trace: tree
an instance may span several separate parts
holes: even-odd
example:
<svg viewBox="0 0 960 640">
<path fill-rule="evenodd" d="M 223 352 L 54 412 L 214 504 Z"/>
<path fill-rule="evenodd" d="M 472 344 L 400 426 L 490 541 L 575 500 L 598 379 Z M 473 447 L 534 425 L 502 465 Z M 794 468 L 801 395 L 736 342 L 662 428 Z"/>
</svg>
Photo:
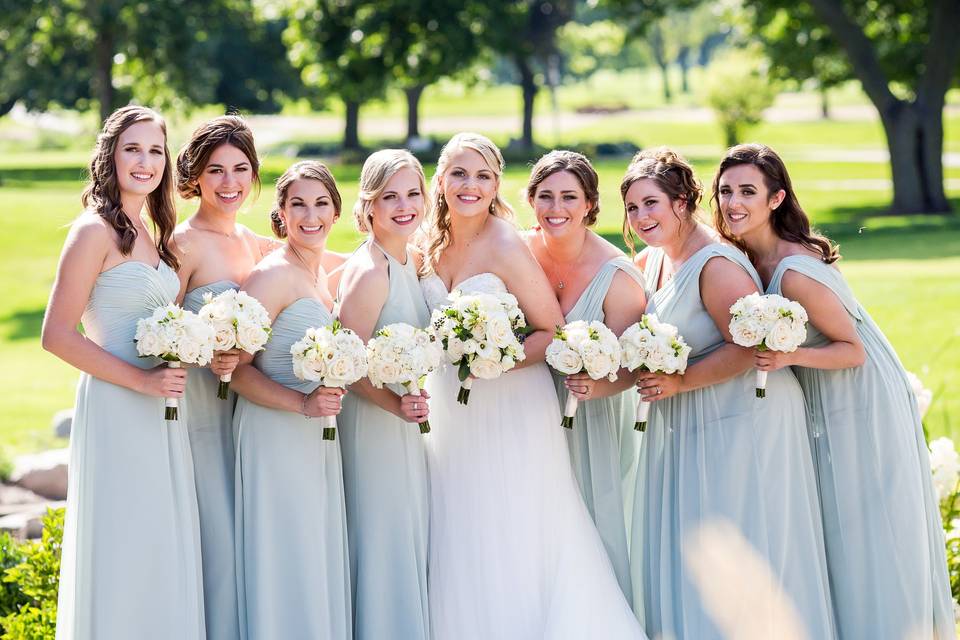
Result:
<svg viewBox="0 0 960 640">
<path fill-rule="evenodd" d="M 343 148 L 353 150 L 359 149 L 359 112 L 363 102 L 384 96 L 392 65 L 389 54 L 392 11 L 385 9 L 387 3 L 380 5 L 361 0 L 294 0 L 288 9 L 289 25 L 284 34 L 291 60 L 300 70 L 304 83 L 314 91 L 315 103 L 322 102 L 328 94 L 341 98 L 345 108 Z"/>
<path fill-rule="evenodd" d="M 757 27 L 769 25 L 773 11 L 797 12 L 798 6 L 808 9 L 799 15 L 808 29 L 823 25 L 829 30 L 832 49 L 842 52 L 849 63 L 851 75 L 860 81 L 866 94 L 878 111 L 885 133 L 891 161 L 894 194 L 890 210 L 902 213 L 933 213 L 951 210 L 943 186 L 943 113 L 946 92 L 957 77 L 960 48 L 957 26 L 960 22 L 960 3 L 956 0 L 873 0 L 867 3 L 850 0 L 809 0 L 799 3 L 788 0 L 747 0 L 756 9 Z M 771 56 L 778 56 L 777 50 L 770 50 Z"/>
<path fill-rule="evenodd" d="M 45 109 L 51 104 L 83 109 L 96 102 L 103 120 L 118 106 L 132 98 L 158 106 L 181 105 L 215 102 L 222 76 L 217 63 L 226 47 L 237 52 L 246 50 L 255 31 L 249 17 L 254 12 L 250 0 L 212 0 L 208 2 L 111 0 L 5 0 L 0 7 L 0 32 L 4 56 L 0 107 L 21 100 L 28 108 Z M 217 25 L 219 37 L 207 30 L 207 25 Z M 225 81 L 241 84 L 240 76 Z"/>
<path fill-rule="evenodd" d="M 762 69 L 758 59 L 745 50 L 735 50 L 715 59 L 709 66 L 706 97 L 706 101 L 713 109 L 724 132 L 725 142 L 728 147 L 741 143 L 743 128 L 760 123 L 764 110 L 772 105 L 776 95 L 776 89 Z"/>
</svg>

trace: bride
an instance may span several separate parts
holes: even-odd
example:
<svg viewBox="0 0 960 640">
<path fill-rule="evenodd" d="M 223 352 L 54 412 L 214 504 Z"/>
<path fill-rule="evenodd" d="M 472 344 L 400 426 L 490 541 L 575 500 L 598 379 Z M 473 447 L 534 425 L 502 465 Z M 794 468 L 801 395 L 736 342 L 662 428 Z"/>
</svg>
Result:
<svg viewBox="0 0 960 640">
<path fill-rule="evenodd" d="M 578 492 L 562 430 L 555 388 L 543 358 L 555 327 L 564 321 L 546 278 L 511 222 L 514 213 L 498 194 L 504 159 L 494 144 L 482 135 L 461 132 L 442 149 L 432 187 L 434 208 L 427 231 L 422 288 L 431 308 L 441 307 L 452 289 L 470 293 L 510 290 L 517 298 L 529 324 L 537 329 L 525 340 L 526 361 L 498 379 L 474 381 L 468 407 L 455 403 L 459 382 L 451 366 L 428 379 L 434 429 L 427 444 L 431 491 L 430 542 L 428 588 L 433 639 L 644 638 L 623 596 L 599 536 Z"/>
</svg>

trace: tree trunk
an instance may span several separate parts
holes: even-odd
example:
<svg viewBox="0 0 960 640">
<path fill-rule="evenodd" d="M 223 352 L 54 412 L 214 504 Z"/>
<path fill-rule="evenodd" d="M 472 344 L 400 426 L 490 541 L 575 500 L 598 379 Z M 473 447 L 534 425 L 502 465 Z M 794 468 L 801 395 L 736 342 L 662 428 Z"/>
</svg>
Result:
<svg viewBox="0 0 960 640">
<path fill-rule="evenodd" d="M 819 84 L 818 88 L 820 100 L 821 118 L 826 120 L 830 119 L 830 109 L 828 97 L 828 89 L 823 84 Z"/>
<path fill-rule="evenodd" d="M 894 194 L 891 213 L 941 213 L 951 211 L 943 187 L 942 149 L 943 145 L 942 105 L 926 110 L 914 103 L 899 102 L 896 108 L 880 113 L 886 136 L 890 155 Z"/>
<path fill-rule="evenodd" d="M 102 25 L 97 34 L 94 52 L 94 78 L 100 114 L 101 122 L 105 121 L 114 110 L 115 94 L 112 82 L 112 69 L 114 53 L 114 36 L 111 25 Z"/>
<path fill-rule="evenodd" d="M 650 31 L 648 42 L 655 61 L 661 71 L 664 101 L 668 103 L 671 102 L 671 93 L 668 74 L 668 61 L 666 58 L 662 33 L 658 25 L 653 26 Z"/>
<path fill-rule="evenodd" d="M 359 150 L 360 146 L 358 130 L 359 120 L 359 112 L 361 103 L 357 101 L 345 100 L 346 113 L 345 114 L 345 124 L 343 146 L 344 150 Z"/>
<path fill-rule="evenodd" d="M 689 60 L 690 52 L 689 47 L 682 47 L 678 55 L 677 59 L 681 72 L 681 92 L 684 94 L 690 94 L 688 77 L 689 65 Z"/>
<path fill-rule="evenodd" d="M 516 63 L 520 74 L 523 103 L 523 119 L 522 144 L 525 149 L 533 149 L 534 145 L 533 130 L 533 117 L 534 103 L 538 88 L 536 84 L 533 69 L 531 68 L 529 60 L 522 56 L 517 56 Z"/>
<path fill-rule="evenodd" d="M 407 102 L 407 141 L 420 136 L 419 125 L 419 101 L 425 88 L 424 84 L 404 89 Z"/>
</svg>

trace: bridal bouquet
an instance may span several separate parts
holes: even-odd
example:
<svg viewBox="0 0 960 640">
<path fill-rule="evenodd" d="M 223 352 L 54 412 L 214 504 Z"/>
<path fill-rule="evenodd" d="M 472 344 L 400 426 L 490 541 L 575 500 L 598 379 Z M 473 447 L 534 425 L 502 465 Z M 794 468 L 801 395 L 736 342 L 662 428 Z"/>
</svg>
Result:
<svg viewBox="0 0 960 640">
<path fill-rule="evenodd" d="M 758 293 L 753 293 L 739 299 L 730 307 L 731 319 L 729 328 L 735 344 L 746 347 L 754 347 L 761 351 L 770 350 L 790 353 L 795 351 L 806 338 L 807 312 L 800 304 L 775 294 L 762 295 Z M 756 380 L 756 397 L 761 398 L 765 397 L 767 371 L 757 371 Z"/>
<path fill-rule="evenodd" d="M 170 304 L 156 309 L 150 317 L 138 319 L 135 337 L 138 352 L 141 357 L 157 357 L 167 362 L 168 367 L 180 368 L 182 363 L 205 365 L 213 358 L 214 340 L 213 330 L 195 314 L 174 304 Z M 176 398 L 165 398 L 165 420 L 178 420 L 178 402 Z"/>
<path fill-rule="evenodd" d="M 594 380 L 606 378 L 612 382 L 616 380 L 621 360 L 621 353 L 617 338 L 613 332 L 600 322 L 575 321 L 557 329 L 553 340 L 546 350 L 546 362 L 560 373 L 567 375 L 585 373 Z M 579 401 L 572 393 L 568 393 L 561 424 L 564 428 L 572 428 Z"/>
<path fill-rule="evenodd" d="M 443 350 L 434 336 L 426 331 L 404 323 L 394 323 L 381 328 L 367 344 L 368 378 L 376 388 L 382 388 L 386 384 L 401 384 L 410 395 L 420 396 L 420 380 L 443 364 Z M 420 433 L 425 434 L 430 432 L 429 420 L 419 423 Z"/>
<path fill-rule="evenodd" d="M 530 330 L 514 296 L 506 292 L 494 293 L 464 294 L 458 289 L 449 295 L 450 304 L 434 311 L 431 320 L 431 331 L 442 346 L 448 362 L 458 367 L 458 375 L 461 385 L 457 400 L 464 405 L 468 403 L 472 381 L 471 376 L 483 379 L 494 379 L 515 366 L 516 362 L 526 358 L 519 336 L 525 336 Z"/>
<path fill-rule="evenodd" d="M 209 292 L 203 295 L 204 305 L 199 311 L 199 317 L 212 328 L 214 333 L 214 351 L 223 351 L 238 348 L 251 354 L 263 349 L 271 334 L 269 315 L 260 302 L 245 292 L 229 289 L 215 296 Z M 220 377 L 217 394 L 218 398 L 227 399 L 231 373 Z"/>
<path fill-rule="evenodd" d="M 684 373 L 691 348 L 679 334 L 677 327 L 660 321 L 655 314 L 644 314 L 639 322 L 632 325 L 626 329 L 619 339 L 622 355 L 622 364 L 631 372 L 638 369 L 650 372 L 662 372 L 667 374 Z M 650 403 L 641 399 L 638 403 L 635 427 L 637 431 L 645 431 L 650 407 Z"/>
<path fill-rule="evenodd" d="M 366 350 L 362 341 L 353 331 L 342 326 L 339 321 L 334 321 L 332 325 L 307 329 L 305 336 L 291 346 L 293 373 L 299 380 L 320 382 L 321 386 L 343 388 L 355 382 L 367 374 L 367 363 Z M 323 440 L 335 440 L 336 416 L 324 416 L 323 421 Z"/>
</svg>

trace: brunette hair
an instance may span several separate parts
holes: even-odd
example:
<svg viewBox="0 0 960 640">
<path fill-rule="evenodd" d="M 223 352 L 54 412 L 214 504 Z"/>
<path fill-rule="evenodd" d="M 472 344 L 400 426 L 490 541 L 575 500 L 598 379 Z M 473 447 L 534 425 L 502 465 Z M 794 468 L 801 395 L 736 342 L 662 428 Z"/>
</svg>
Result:
<svg viewBox="0 0 960 640">
<path fill-rule="evenodd" d="M 425 250 L 425 258 L 421 267 L 421 276 L 431 272 L 438 261 L 442 251 L 449 244 L 451 228 L 449 206 L 445 199 L 441 185 L 442 177 L 447 168 L 452 154 L 457 150 L 468 149 L 475 151 L 481 155 L 488 166 L 500 180 L 505 166 L 503 157 L 497 146 L 485 136 L 475 133 L 465 132 L 456 134 L 442 148 L 431 184 L 431 206 L 424 238 Z M 498 188 L 490 207 L 489 214 L 512 222 L 514 218 L 514 210 L 501 196 Z"/>
<path fill-rule="evenodd" d="M 599 179 L 596 171 L 588 159 L 582 154 L 566 150 L 553 150 L 540 158 L 533 167 L 525 191 L 526 198 L 530 200 L 534 198 L 537 189 L 542 182 L 550 176 L 560 171 L 568 171 L 577 178 L 586 199 L 592 205 L 584 219 L 585 226 L 590 226 L 596 223 L 600 208 L 600 196 L 598 186 Z"/>
<path fill-rule="evenodd" d="M 390 179 L 401 170 L 405 168 L 413 170 L 418 176 L 421 191 L 426 205 L 430 205 L 427 195 L 425 177 L 421 163 L 408 151 L 404 149 L 383 149 L 370 155 L 363 164 L 360 179 L 358 198 L 353 209 L 353 213 L 357 229 L 363 233 L 369 233 L 371 229 L 370 221 L 372 217 L 374 201 L 382 194 Z"/>
<path fill-rule="evenodd" d="M 756 258 L 742 241 L 731 233 L 721 213 L 719 203 L 719 184 L 722 174 L 731 167 L 748 164 L 755 166 L 760 170 L 769 196 L 782 189 L 785 194 L 783 201 L 771 212 L 770 223 L 775 234 L 781 239 L 797 243 L 818 254 L 824 263 L 831 264 L 841 258 L 837 245 L 824 236 L 812 230 L 809 218 L 800 205 L 785 165 L 777 153 L 765 145 L 753 143 L 738 145 L 730 148 L 721 161 L 713 180 L 711 201 L 713 209 L 715 226 L 722 237 L 741 249 L 752 259 Z"/>
<path fill-rule="evenodd" d="M 254 181 L 259 192 L 261 187 L 260 176 L 260 163 L 255 149 L 253 133 L 242 117 L 235 115 L 225 115 L 213 119 L 199 126 L 192 134 L 190 138 L 180 151 L 176 162 L 177 186 L 180 196 L 186 199 L 200 196 L 199 177 L 206 167 L 213 152 L 222 145 L 227 144 L 235 147 L 244 153 L 251 166 Z"/>
<path fill-rule="evenodd" d="M 121 195 L 116 168 L 115 154 L 121 134 L 133 124 L 149 121 L 156 122 L 163 132 L 165 163 L 160 185 L 146 197 L 146 209 L 156 231 L 156 246 L 160 259 L 176 270 L 179 266 L 179 262 L 171 246 L 172 236 L 177 220 L 173 199 L 173 180 L 170 154 L 166 143 L 167 137 L 166 123 L 156 111 L 143 106 L 129 105 L 115 110 L 105 121 L 96 141 L 89 167 L 89 179 L 80 199 L 85 209 L 103 217 L 117 234 L 117 243 L 122 255 L 127 256 L 131 253 L 138 233 L 134 224 L 122 207 Z"/>
<path fill-rule="evenodd" d="M 333 203 L 336 217 L 341 214 L 342 199 L 331 171 L 322 163 L 317 161 L 300 161 L 290 167 L 277 179 L 275 203 L 270 213 L 271 225 L 274 234 L 279 238 L 286 238 L 287 234 L 280 215 L 281 209 L 285 206 L 288 192 L 291 185 L 298 179 L 305 179 L 316 180 L 322 183 L 329 193 Z"/>
<path fill-rule="evenodd" d="M 659 189 L 664 192 L 671 201 L 683 200 L 687 220 L 696 218 L 699 203 L 702 196 L 702 186 L 689 162 L 676 152 L 666 146 L 657 149 L 640 151 L 632 159 L 620 186 L 621 197 L 626 206 L 626 195 L 633 184 L 642 179 L 652 179 Z M 625 206 L 622 233 L 625 242 L 633 253 L 636 245 Z M 685 219 L 680 219 L 681 225 Z"/>
</svg>

